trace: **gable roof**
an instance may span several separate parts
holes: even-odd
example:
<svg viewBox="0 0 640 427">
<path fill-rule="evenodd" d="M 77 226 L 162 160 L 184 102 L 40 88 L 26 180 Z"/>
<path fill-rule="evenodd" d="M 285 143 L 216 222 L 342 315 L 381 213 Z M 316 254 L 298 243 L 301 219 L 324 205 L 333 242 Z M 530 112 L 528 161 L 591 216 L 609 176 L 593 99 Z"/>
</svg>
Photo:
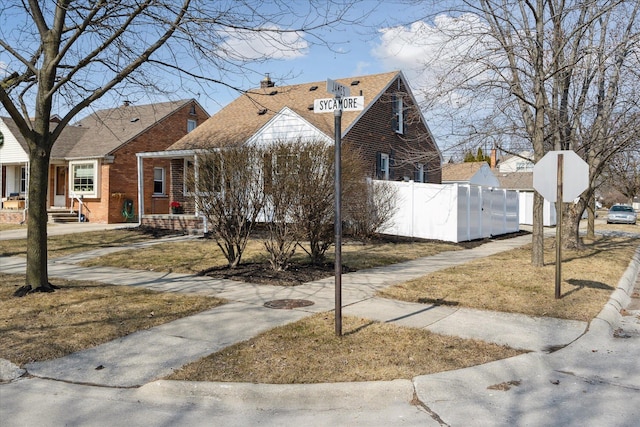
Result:
<svg viewBox="0 0 640 427">
<path fill-rule="evenodd" d="M 100 110 L 79 121 L 75 126 L 84 129 L 83 135 L 72 148 L 65 153 L 65 157 L 70 158 L 100 156 L 111 154 L 122 145 L 130 141 L 190 102 L 196 102 L 191 99 L 142 105 L 125 104 L 116 108 Z"/>
<path fill-rule="evenodd" d="M 318 114 L 313 111 L 314 99 L 333 97 L 326 90 L 326 81 L 252 89 L 237 98 L 194 130 L 169 147 L 168 150 L 184 150 L 211 147 L 219 147 L 242 144 L 254 135 L 285 107 L 287 107 L 329 137 L 333 136 L 334 118 L 333 114 Z M 402 74 L 398 71 L 387 73 L 339 79 L 337 81 L 351 88 L 351 96 L 364 96 L 364 111 L 345 111 L 342 115 L 342 127 L 347 130 L 365 110 L 377 100 L 382 93 Z"/>
<path fill-rule="evenodd" d="M 115 108 L 97 111 L 73 125 L 66 126 L 53 146 L 51 154 L 51 159 L 62 159 L 96 157 L 100 157 L 111 154 L 118 148 L 136 137 L 184 106 L 195 101 L 191 99 L 174 101 L 143 105 L 125 105 Z M 26 141 L 13 120 L 9 118 L 2 118 L 5 123 L 25 152 L 28 153 L 28 147 Z M 52 122 L 50 126 L 55 127 L 58 123 Z"/>
<path fill-rule="evenodd" d="M 466 162 L 454 164 L 448 163 L 442 166 L 442 182 L 467 182 L 482 169 L 483 165 L 487 165 L 488 168 L 487 162 Z"/>
</svg>

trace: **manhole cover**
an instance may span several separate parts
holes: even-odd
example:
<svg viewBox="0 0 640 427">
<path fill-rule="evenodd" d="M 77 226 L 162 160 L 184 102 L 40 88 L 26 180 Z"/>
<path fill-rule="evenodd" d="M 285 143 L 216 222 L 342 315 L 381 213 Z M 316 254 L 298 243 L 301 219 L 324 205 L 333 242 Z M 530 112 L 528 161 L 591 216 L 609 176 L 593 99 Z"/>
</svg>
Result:
<svg viewBox="0 0 640 427">
<path fill-rule="evenodd" d="M 274 300 L 264 303 L 264 306 L 268 308 L 279 309 L 291 309 L 303 307 L 310 306 L 314 304 L 314 302 L 308 300 L 296 299 L 281 299 L 279 300 Z"/>
</svg>

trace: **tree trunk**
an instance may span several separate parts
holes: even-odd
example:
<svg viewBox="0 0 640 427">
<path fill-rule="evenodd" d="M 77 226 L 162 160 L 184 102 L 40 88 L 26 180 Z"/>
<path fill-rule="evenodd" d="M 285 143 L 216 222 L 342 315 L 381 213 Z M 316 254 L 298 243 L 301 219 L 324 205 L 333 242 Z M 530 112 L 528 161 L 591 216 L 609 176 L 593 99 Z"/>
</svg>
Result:
<svg viewBox="0 0 640 427">
<path fill-rule="evenodd" d="M 47 253 L 47 195 L 48 185 L 41 185 L 48 183 L 49 159 L 49 151 L 37 147 L 30 156 L 28 198 L 28 212 L 26 285 L 31 286 L 31 290 L 52 291 L 53 289 L 48 282 Z"/>
<path fill-rule="evenodd" d="M 531 262 L 534 267 L 544 267 L 544 231 L 543 216 L 544 198 L 536 192 L 534 193 L 533 212 L 533 221 L 532 244 Z"/>
<path fill-rule="evenodd" d="M 584 202 L 581 198 L 578 203 L 563 203 L 563 228 L 562 245 L 564 249 L 583 249 L 583 244 L 579 234 L 581 216 L 584 209 Z"/>
</svg>

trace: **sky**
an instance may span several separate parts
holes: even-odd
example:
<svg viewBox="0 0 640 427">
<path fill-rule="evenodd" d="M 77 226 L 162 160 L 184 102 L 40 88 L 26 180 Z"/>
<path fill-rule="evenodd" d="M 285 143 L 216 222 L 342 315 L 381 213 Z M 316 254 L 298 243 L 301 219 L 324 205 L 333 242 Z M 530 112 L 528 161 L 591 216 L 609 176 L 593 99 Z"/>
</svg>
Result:
<svg viewBox="0 0 640 427">
<path fill-rule="evenodd" d="M 434 30 L 435 26 L 451 25 L 452 20 L 446 15 L 433 15 L 436 11 L 428 5 L 437 4 L 441 9 L 447 5 L 448 1 L 435 1 L 408 2 L 389 0 L 382 2 L 366 0 L 357 4 L 352 12 L 352 16 L 368 15 L 359 25 L 344 23 L 331 30 L 319 33 L 322 41 L 326 41 L 329 47 L 317 42 L 311 37 L 292 34 L 279 35 L 281 42 L 286 48 L 274 49 L 273 43 L 265 43 L 254 37 L 227 35 L 228 46 L 247 55 L 267 53 L 271 60 L 250 64 L 242 73 L 224 75 L 230 84 L 245 90 L 257 87 L 267 72 L 278 86 L 317 81 L 324 81 L 328 78 L 336 79 L 401 70 L 407 78 L 419 102 L 422 95 L 421 89 L 430 84 L 430 73 L 422 68 L 422 62 L 441 46 Z M 238 96 L 238 92 L 220 85 L 203 87 L 183 78 L 181 82 L 182 90 L 176 91 L 174 99 L 195 98 L 210 114 L 214 114 Z M 91 113 L 94 109 L 114 107 L 115 100 L 110 97 L 105 97 L 77 117 L 80 118 Z M 133 95 L 129 101 L 142 104 L 150 102 L 142 97 Z M 303 9 L 309 6 L 305 3 L 293 3 Z M 2 70 L 2 52 L 0 48 L 0 73 Z M 161 76 L 170 84 L 171 76 Z M 436 136 L 441 133 L 430 124 Z M 427 20 L 419 19 L 426 16 L 436 16 Z M 0 115 L 7 115 L 6 111 L 0 108 Z M 424 111 L 426 118 L 429 125 L 429 113 Z M 414 23 L 399 22 L 414 19 Z M 153 101 L 163 101 L 157 98 Z"/>
</svg>

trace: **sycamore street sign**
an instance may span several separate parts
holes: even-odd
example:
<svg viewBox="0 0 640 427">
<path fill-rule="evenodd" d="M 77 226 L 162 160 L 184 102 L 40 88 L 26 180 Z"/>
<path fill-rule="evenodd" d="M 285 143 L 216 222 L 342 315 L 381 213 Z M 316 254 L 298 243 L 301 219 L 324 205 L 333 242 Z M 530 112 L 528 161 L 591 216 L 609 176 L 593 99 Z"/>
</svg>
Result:
<svg viewBox="0 0 640 427">
<path fill-rule="evenodd" d="M 364 106 L 364 96 L 357 96 L 353 97 L 334 98 L 316 99 L 314 101 L 314 113 L 328 113 L 339 109 L 343 111 L 356 111 L 363 110 Z"/>
</svg>

